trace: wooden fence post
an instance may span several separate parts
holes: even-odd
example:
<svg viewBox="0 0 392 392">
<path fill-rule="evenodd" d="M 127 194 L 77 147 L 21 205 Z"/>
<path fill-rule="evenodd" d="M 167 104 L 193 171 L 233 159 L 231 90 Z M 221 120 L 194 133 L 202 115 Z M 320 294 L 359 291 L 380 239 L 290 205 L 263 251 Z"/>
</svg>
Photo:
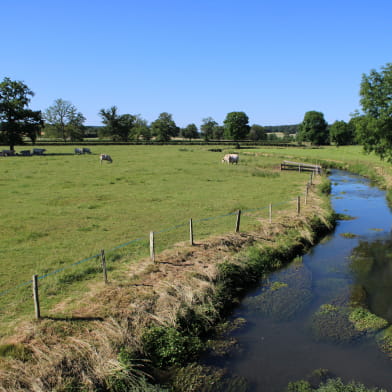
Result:
<svg viewBox="0 0 392 392">
<path fill-rule="evenodd" d="M 194 245 L 193 236 L 193 222 L 191 218 L 189 224 L 190 241 L 190 245 L 194 246 L 192 245 Z"/>
<path fill-rule="evenodd" d="M 40 313 L 39 295 L 38 288 L 38 275 L 34 274 L 32 279 L 33 285 L 33 294 L 35 310 L 35 315 L 36 319 L 40 319 L 41 316 Z"/>
<path fill-rule="evenodd" d="M 297 214 L 300 215 L 300 196 L 298 196 L 297 199 Z"/>
<path fill-rule="evenodd" d="M 240 226 L 241 210 L 238 210 L 236 222 L 236 226 L 235 231 L 236 233 L 239 232 Z"/>
<path fill-rule="evenodd" d="M 310 175 L 310 185 L 314 184 L 313 183 L 313 179 L 314 171 L 312 171 Z"/>
<path fill-rule="evenodd" d="M 101 260 L 103 272 L 104 279 L 104 283 L 106 284 L 108 283 L 107 274 L 106 261 L 104 249 L 102 249 L 101 252 Z"/>
<path fill-rule="evenodd" d="M 272 223 L 272 203 L 270 203 L 269 206 L 269 223 Z"/>
<path fill-rule="evenodd" d="M 155 263 L 155 256 L 154 239 L 154 232 L 152 231 L 150 231 L 150 256 L 151 260 Z"/>
<path fill-rule="evenodd" d="M 309 188 L 309 181 L 306 186 L 305 195 L 305 197 L 304 204 L 307 205 L 307 200 Z"/>
</svg>

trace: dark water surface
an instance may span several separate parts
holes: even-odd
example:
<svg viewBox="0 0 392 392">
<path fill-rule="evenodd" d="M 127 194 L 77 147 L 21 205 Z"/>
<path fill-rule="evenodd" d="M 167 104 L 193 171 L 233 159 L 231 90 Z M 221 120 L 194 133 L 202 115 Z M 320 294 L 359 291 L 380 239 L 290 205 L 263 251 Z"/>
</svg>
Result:
<svg viewBox="0 0 392 392">
<path fill-rule="evenodd" d="M 348 215 L 356 219 L 339 221 L 336 230 L 301 259 L 292 263 L 285 269 L 271 274 L 263 286 L 247 296 L 232 317 L 245 317 L 248 325 L 231 334 L 238 340 L 241 349 L 224 358 L 208 358 L 207 363 L 227 368 L 230 373 L 245 377 L 250 383 L 252 392 L 268 392 L 283 391 L 289 382 L 306 378 L 314 369 L 327 369 L 335 376 L 347 381 L 356 380 L 370 387 L 380 387 L 392 392 L 392 361 L 378 348 L 374 334 L 359 334 L 348 327 L 348 323 L 338 316 L 333 319 L 333 326 L 326 326 L 325 320 L 314 321 L 315 314 L 323 304 L 339 307 L 354 299 L 366 304 L 372 312 L 392 323 L 392 242 L 391 231 L 392 215 L 387 203 L 384 191 L 372 186 L 368 180 L 345 172 L 333 171 L 330 177 L 332 184 L 332 204 L 336 212 Z M 327 339 L 319 334 L 319 331 L 333 331 Z M 350 232 L 350 236 L 341 236 Z"/>
</svg>

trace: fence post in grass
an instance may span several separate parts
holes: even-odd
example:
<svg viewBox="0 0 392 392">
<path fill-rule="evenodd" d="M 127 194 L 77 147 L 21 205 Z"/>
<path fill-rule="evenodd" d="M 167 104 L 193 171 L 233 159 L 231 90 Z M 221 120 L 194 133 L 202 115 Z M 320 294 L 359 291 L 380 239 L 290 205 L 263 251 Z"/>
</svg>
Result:
<svg viewBox="0 0 392 392">
<path fill-rule="evenodd" d="M 304 202 L 305 206 L 307 204 L 307 200 L 309 188 L 309 181 L 306 186 L 305 194 L 305 198 Z"/>
<path fill-rule="evenodd" d="M 300 215 L 300 196 L 297 196 L 297 214 Z"/>
<path fill-rule="evenodd" d="M 236 233 L 239 232 L 240 227 L 241 211 L 242 210 L 238 210 L 237 214 L 236 225 L 235 231 Z"/>
<path fill-rule="evenodd" d="M 155 263 L 156 262 L 155 257 L 154 239 L 154 232 L 152 231 L 150 231 L 150 257 L 152 261 L 153 262 Z"/>
<path fill-rule="evenodd" d="M 313 183 L 313 179 L 314 171 L 311 171 L 310 178 L 310 185 L 314 184 Z"/>
<path fill-rule="evenodd" d="M 272 223 L 272 203 L 270 203 L 269 206 L 269 223 Z"/>
<path fill-rule="evenodd" d="M 193 222 L 191 217 L 189 224 L 190 241 L 190 245 L 194 246 L 192 245 L 194 245 L 193 236 Z"/>
<path fill-rule="evenodd" d="M 33 294 L 35 310 L 35 315 L 36 319 L 40 319 L 41 316 L 40 313 L 39 295 L 38 290 L 38 275 L 34 274 L 32 279 L 33 285 Z"/>
<path fill-rule="evenodd" d="M 108 282 L 107 275 L 106 261 L 104 249 L 102 249 L 101 252 L 101 260 L 103 272 L 104 280 L 105 284 L 109 283 Z"/>
</svg>

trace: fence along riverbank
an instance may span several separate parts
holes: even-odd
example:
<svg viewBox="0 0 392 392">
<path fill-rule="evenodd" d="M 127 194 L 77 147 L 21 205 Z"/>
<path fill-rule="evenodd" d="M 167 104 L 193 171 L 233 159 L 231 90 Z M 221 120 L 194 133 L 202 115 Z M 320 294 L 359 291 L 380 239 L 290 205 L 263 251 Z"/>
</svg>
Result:
<svg viewBox="0 0 392 392">
<path fill-rule="evenodd" d="M 302 196 L 298 196 L 292 199 L 276 203 L 269 203 L 269 205 L 252 209 L 240 210 L 217 216 L 198 219 L 190 218 L 188 222 L 157 231 L 151 231 L 148 236 L 149 240 L 145 237 L 135 239 L 107 250 L 101 249 L 98 253 L 55 270 L 41 275 L 37 274 L 33 275 L 31 280 L 26 282 L 21 283 L 0 293 L 0 298 L 9 295 L 19 289 L 27 290 L 32 287 L 35 316 L 37 319 L 41 318 L 41 309 L 39 289 L 39 281 L 61 273 L 73 267 L 79 266 L 93 260 L 95 264 L 92 272 L 96 272 L 97 265 L 103 274 L 104 283 L 107 284 L 110 280 L 108 264 L 110 265 L 106 256 L 119 250 L 137 243 L 146 244 L 149 250 L 149 256 L 152 263 L 158 263 L 157 257 L 156 240 L 159 235 L 181 228 L 189 228 L 189 242 L 191 246 L 195 245 L 195 239 L 198 233 L 193 229 L 196 223 L 202 223 L 224 218 L 233 217 L 232 222 L 233 232 L 238 233 L 241 227 L 241 219 L 247 216 L 252 216 L 256 219 L 261 216 L 253 216 L 256 213 L 267 211 L 267 221 L 272 224 L 274 212 L 277 207 L 281 207 L 286 204 L 294 205 L 297 215 L 301 215 L 301 205 L 306 205 L 313 182 L 314 175 L 321 173 L 317 170 L 311 171 L 309 180 L 306 184 L 304 192 Z M 25 293 L 24 300 L 32 296 Z M 208 237 L 208 233 L 203 233 L 202 238 Z M 188 241 L 186 237 L 182 241 Z"/>
</svg>

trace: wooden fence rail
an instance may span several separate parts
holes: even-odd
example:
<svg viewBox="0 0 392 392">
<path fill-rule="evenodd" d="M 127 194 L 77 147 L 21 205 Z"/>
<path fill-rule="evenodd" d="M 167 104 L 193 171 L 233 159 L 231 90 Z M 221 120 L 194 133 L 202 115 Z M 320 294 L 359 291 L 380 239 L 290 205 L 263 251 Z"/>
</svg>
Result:
<svg viewBox="0 0 392 392">
<path fill-rule="evenodd" d="M 282 170 L 295 170 L 300 172 L 303 171 L 307 171 L 316 172 L 317 174 L 321 174 L 322 169 L 320 165 L 316 165 L 312 164 L 297 162 L 287 161 L 283 161 L 280 166 L 281 171 Z"/>
</svg>

